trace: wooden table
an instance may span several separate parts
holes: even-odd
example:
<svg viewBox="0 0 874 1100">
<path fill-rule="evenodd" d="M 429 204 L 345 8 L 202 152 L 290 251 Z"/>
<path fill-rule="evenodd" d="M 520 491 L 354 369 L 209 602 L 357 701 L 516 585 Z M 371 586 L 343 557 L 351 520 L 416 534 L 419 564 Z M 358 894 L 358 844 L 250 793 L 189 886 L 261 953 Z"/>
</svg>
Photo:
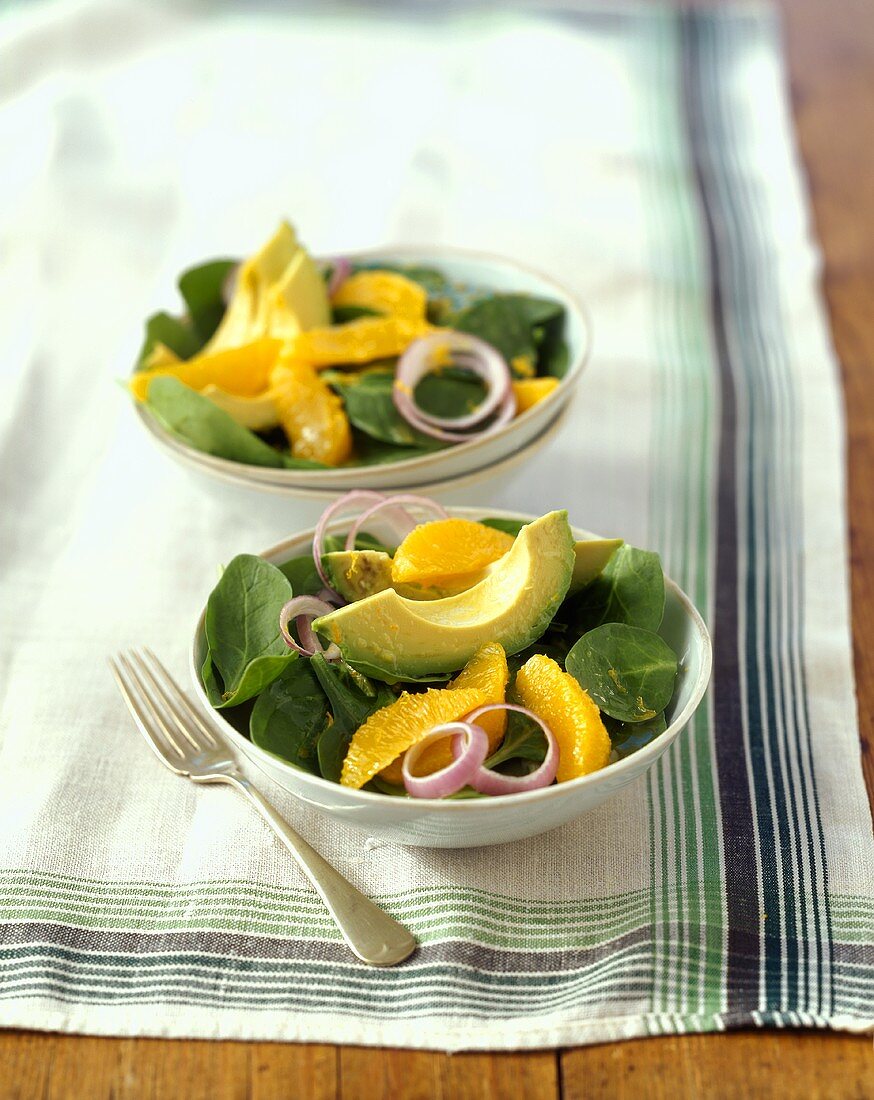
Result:
<svg viewBox="0 0 874 1100">
<path fill-rule="evenodd" d="M 33 1033 L 0 1033 L 0 1095 L 25 1098 L 198 1098 L 299 1097 L 309 1100 L 410 1100 L 428 1097 L 539 1100 L 648 1097 L 744 1098 L 805 1096 L 805 1100 L 863 1098 L 874 1095 L 874 1056 L 870 1039 L 845 1035 L 770 1031 L 638 1040 L 558 1052 L 442 1055 L 425 1052 L 280 1044 L 95 1038 Z M 808 171 L 818 234 L 826 255 L 825 288 L 837 352 L 842 365 L 848 410 L 855 658 L 866 780 L 874 804 L 874 597 L 874 262 L 874 4 L 871 0 L 783 0 L 793 105 L 803 156 Z"/>
</svg>

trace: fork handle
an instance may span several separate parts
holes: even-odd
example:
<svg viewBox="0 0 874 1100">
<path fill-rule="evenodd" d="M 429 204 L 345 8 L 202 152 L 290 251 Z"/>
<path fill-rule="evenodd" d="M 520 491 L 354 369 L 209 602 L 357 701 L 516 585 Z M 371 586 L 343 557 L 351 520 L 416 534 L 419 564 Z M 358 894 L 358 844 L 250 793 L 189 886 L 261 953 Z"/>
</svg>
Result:
<svg viewBox="0 0 874 1100">
<path fill-rule="evenodd" d="M 346 879 L 293 830 L 276 809 L 244 775 L 226 774 L 225 779 L 243 793 L 273 829 L 321 897 L 349 947 L 360 960 L 374 966 L 390 966 L 405 960 L 417 946 L 412 934 L 377 906 Z"/>
</svg>

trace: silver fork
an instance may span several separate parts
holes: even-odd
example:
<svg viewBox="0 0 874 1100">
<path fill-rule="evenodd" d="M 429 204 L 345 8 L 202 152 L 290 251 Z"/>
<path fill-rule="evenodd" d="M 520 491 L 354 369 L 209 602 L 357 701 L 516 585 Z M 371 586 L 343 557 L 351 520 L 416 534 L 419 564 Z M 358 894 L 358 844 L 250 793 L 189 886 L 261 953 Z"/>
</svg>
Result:
<svg viewBox="0 0 874 1100">
<path fill-rule="evenodd" d="M 239 763 L 229 745 L 203 722 L 165 667 L 148 648 L 139 653 L 133 649 L 108 661 L 122 695 L 138 727 L 156 756 L 172 771 L 197 783 L 227 783 L 243 793 L 271 826 L 319 894 L 352 952 L 365 963 L 376 966 L 390 966 L 405 960 L 417 946 L 412 935 L 353 886 L 288 825 L 281 815 L 239 770 Z"/>
</svg>

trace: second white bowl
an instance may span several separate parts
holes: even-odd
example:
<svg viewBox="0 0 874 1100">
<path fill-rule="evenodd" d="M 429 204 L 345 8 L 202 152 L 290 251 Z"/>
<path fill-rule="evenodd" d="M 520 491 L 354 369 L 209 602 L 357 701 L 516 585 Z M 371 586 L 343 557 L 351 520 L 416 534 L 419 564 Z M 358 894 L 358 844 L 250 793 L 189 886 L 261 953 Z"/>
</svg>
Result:
<svg viewBox="0 0 874 1100">
<path fill-rule="evenodd" d="M 304 771 L 254 745 L 209 703 L 199 674 L 205 657 L 204 612 L 198 620 L 190 651 L 191 677 L 200 703 L 208 718 L 233 745 L 280 786 L 321 813 L 326 813 L 381 840 L 406 845 L 441 847 L 471 847 L 501 843 L 537 834 L 567 822 L 608 799 L 649 770 L 686 727 L 703 696 L 710 678 L 712 659 L 711 641 L 703 620 L 685 593 L 666 577 L 667 601 L 660 632 L 679 658 L 679 673 L 673 698 L 667 710 L 668 729 L 647 746 L 593 774 L 531 792 L 490 798 L 463 800 L 432 800 L 396 797 L 350 789 Z M 313 530 L 298 533 L 260 555 L 277 565 L 311 550 Z M 534 517 L 479 508 L 455 508 L 452 513 L 476 519 L 491 516 L 529 520 Z M 596 537 L 581 529 L 573 528 L 577 539 Z"/>
</svg>

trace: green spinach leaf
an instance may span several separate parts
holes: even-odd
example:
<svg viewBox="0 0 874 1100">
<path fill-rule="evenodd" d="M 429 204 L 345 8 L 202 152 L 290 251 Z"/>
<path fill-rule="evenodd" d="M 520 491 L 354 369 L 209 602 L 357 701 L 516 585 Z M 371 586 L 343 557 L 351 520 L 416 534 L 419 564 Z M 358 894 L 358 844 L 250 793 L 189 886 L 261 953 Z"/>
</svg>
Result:
<svg viewBox="0 0 874 1100">
<path fill-rule="evenodd" d="M 465 415 L 475 410 L 482 402 L 486 395 L 486 386 L 471 372 L 460 368 L 446 367 L 425 376 L 416 388 L 415 395 L 416 403 L 428 414 L 451 418 Z"/>
<path fill-rule="evenodd" d="M 317 751 L 318 738 L 324 729 L 328 714 L 328 700 L 311 666 L 311 661 L 295 659 L 257 698 L 250 719 L 250 737 L 254 744 L 314 774 L 320 774 Z"/>
<path fill-rule="evenodd" d="M 298 459 L 271 446 L 253 432 L 239 424 L 224 410 L 174 377 L 160 376 L 150 382 L 146 405 L 160 423 L 169 431 L 199 451 L 245 464 L 296 469 L 325 469 L 324 464 L 304 459 Z"/>
<path fill-rule="evenodd" d="M 218 259 L 188 269 L 180 277 L 178 283 L 180 292 L 186 304 L 191 325 L 199 338 L 201 347 L 212 337 L 225 314 L 226 305 L 223 294 L 225 282 L 238 261 L 230 259 Z"/>
<path fill-rule="evenodd" d="M 372 316 L 381 316 L 380 312 L 368 307 L 352 305 L 332 307 L 332 324 L 337 325 L 346 323 L 363 317 Z"/>
<path fill-rule="evenodd" d="M 201 679 L 208 698 L 213 707 L 221 707 L 224 689 L 219 676 L 212 661 L 211 653 L 208 648 L 201 670 Z"/>
<path fill-rule="evenodd" d="M 211 663 L 221 678 L 223 687 L 221 707 L 235 706 L 257 695 L 280 675 L 297 654 L 288 648 L 279 631 L 279 615 L 283 605 L 292 597 L 291 584 L 278 568 L 254 555 L 243 554 L 233 558 L 208 599 L 205 620 L 206 634 Z"/>
<path fill-rule="evenodd" d="M 603 571 L 576 597 L 569 603 L 568 614 L 570 622 L 580 634 L 604 623 L 614 622 L 627 624 L 654 631 L 658 629 L 664 613 L 665 595 L 664 576 L 658 554 L 624 544 L 614 552 Z"/>
<path fill-rule="evenodd" d="M 435 441 L 415 430 L 397 411 L 392 396 L 394 373 L 371 372 L 345 385 L 333 379 L 332 384 L 343 400 L 346 412 L 352 425 L 375 440 L 397 446 L 433 449 Z"/>
<path fill-rule="evenodd" d="M 325 586 L 316 569 L 312 554 L 294 558 L 277 566 L 290 582 L 294 596 L 305 595 L 315 595 Z"/>
<path fill-rule="evenodd" d="M 568 351 L 564 338 L 565 311 L 560 302 L 535 296 L 514 293 L 481 296 L 446 321 L 450 326 L 480 337 L 498 349 L 512 367 L 514 359 L 522 357 L 535 367 L 539 374 L 547 374 L 562 378 L 567 369 Z"/>
<path fill-rule="evenodd" d="M 539 763 L 544 760 L 547 750 L 546 738 L 537 723 L 525 715 L 509 710 L 508 715 L 507 730 L 503 741 L 493 754 L 486 760 L 485 765 L 490 768 L 496 768 L 512 760 L 524 760 Z"/>
<path fill-rule="evenodd" d="M 609 733 L 613 750 L 620 759 L 630 755 L 649 744 L 667 730 L 667 723 L 663 712 L 650 720 L 637 723 L 628 723 L 618 722 L 606 715 L 603 716 L 605 725 Z"/>
<path fill-rule="evenodd" d="M 165 428 L 200 451 L 237 462 L 260 466 L 283 467 L 286 463 L 281 454 L 260 439 L 253 432 L 239 424 L 225 411 L 203 396 L 173 377 L 163 376 L 150 381 L 146 403 L 148 408 Z"/>
<path fill-rule="evenodd" d="M 157 344 L 162 343 L 182 359 L 188 359 L 200 349 L 203 343 L 198 334 L 187 322 L 162 311 L 152 315 L 146 322 L 144 340 L 137 358 L 135 370 L 141 370 L 146 359 Z"/>
<path fill-rule="evenodd" d="M 635 723 L 651 721 L 664 711 L 672 697 L 678 669 L 677 657 L 663 639 L 654 632 L 620 623 L 608 623 L 585 634 L 571 649 L 566 660 L 566 667 L 604 712 L 619 721 Z"/>
<path fill-rule="evenodd" d="M 394 701 L 395 695 L 382 685 L 373 685 L 367 678 L 343 662 L 329 663 L 320 653 L 311 659 L 310 664 L 328 699 L 333 720 L 318 737 L 317 752 L 320 771 L 324 778 L 338 782 L 349 743 L 356 730 L 371 714 Z"/>
</svg>

